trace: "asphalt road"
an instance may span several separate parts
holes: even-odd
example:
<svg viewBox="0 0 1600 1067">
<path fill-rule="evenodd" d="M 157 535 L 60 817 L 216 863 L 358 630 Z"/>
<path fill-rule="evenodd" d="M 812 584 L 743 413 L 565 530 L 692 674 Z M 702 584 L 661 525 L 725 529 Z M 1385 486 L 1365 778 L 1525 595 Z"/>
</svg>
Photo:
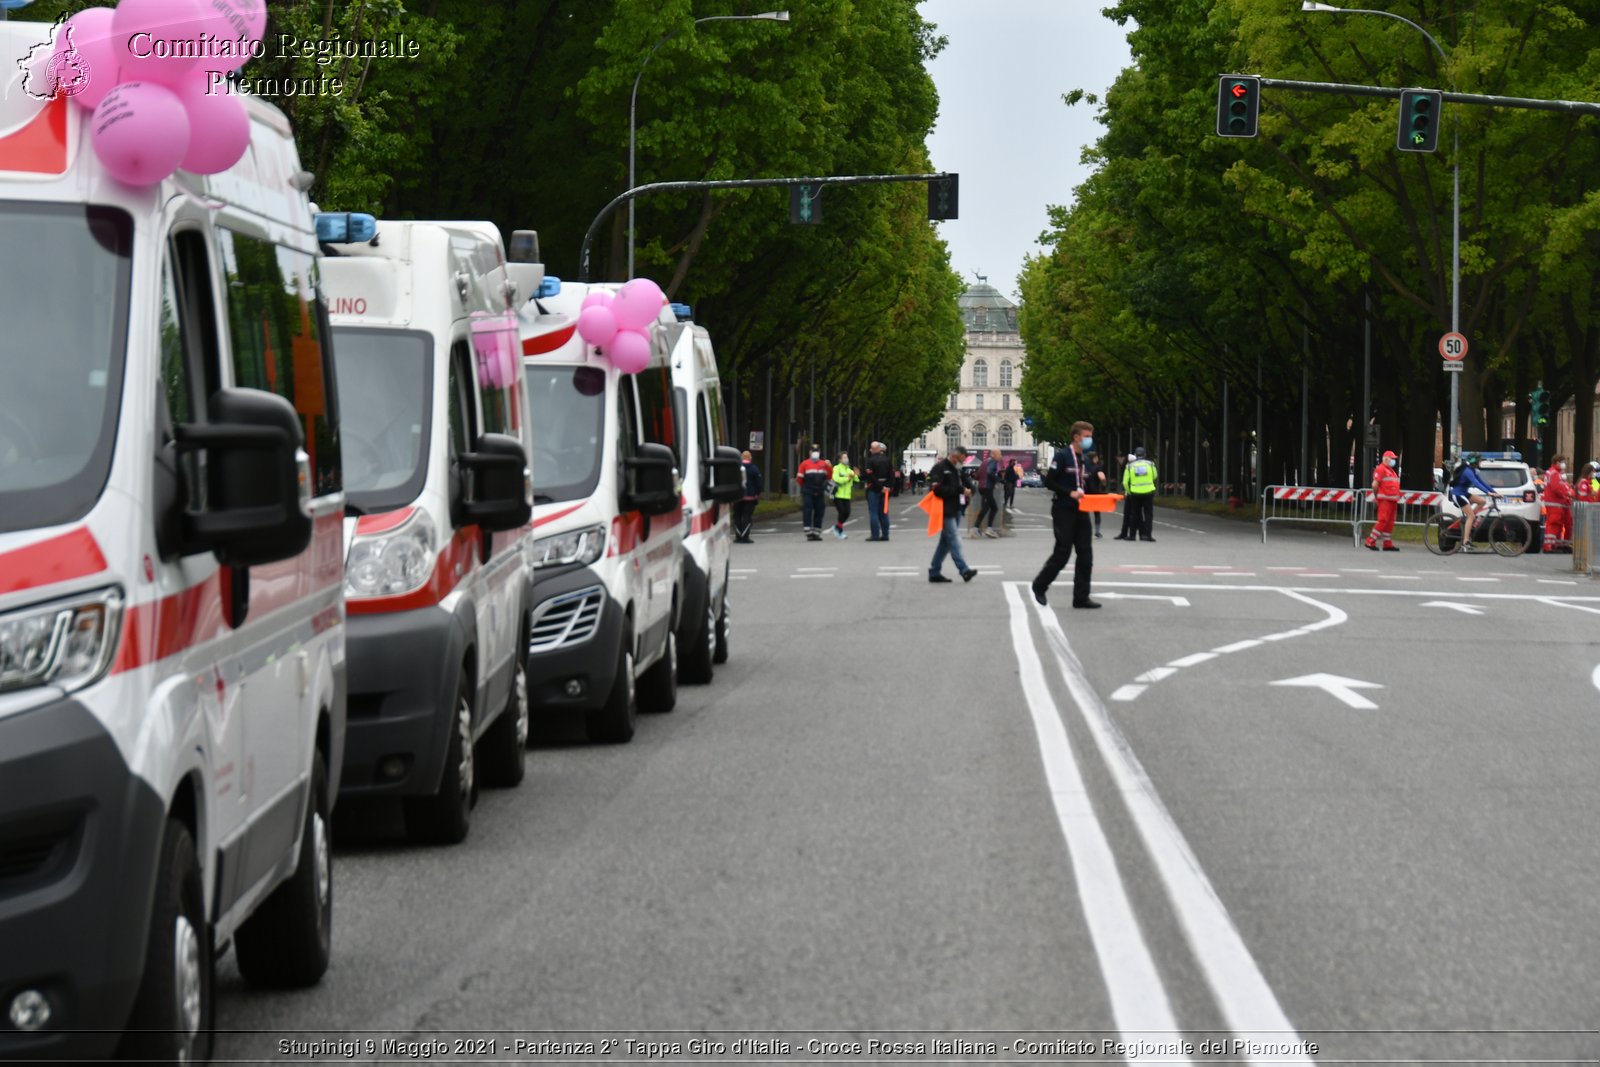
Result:
<svg viewBox="0 0 1600 1067">
<path fill-rule="evenodd" d="M 647 1039 L 667 1045 L 657 1060 L 1072 1062 L 1593 1062 L 1600 1057 L 1600 584 L 1576 578 L 1567 556 L 1433 558 L 1421 546 L 1375 554 L 1325 534 L 1274 528 L 1264 546 L 1256 526 L 1158 509 L 1155 544 L 1114 542 L 1116 515 L 1095 544 L 1095 612 L 1071 610 L 1070 565 L 1041 610 L 1026 587 L 1050 548 L 1045 494 L 1021 492 L 1013 537 L 963 541 L 977 579 L 930 586 L 922 514 L 898 497 L 893 539 L 869 544 L 859 508 L 847 541 L 804 542 L 797 518 L 757 526 L 756 544 L 736 547 L 732 655 L 710 686 L 681 687 L 677 711 L 645 719 L 628 746 L 585 745 L 573 724 L 547 724 L 521 789 L 483 793 L 468 842 L 447 850 L 407 845 L 394 811 L 338 809 L 334 965 L 319 989 L 289 994 L 250 990 L 225 959 L 219 986 L 218 1059 L 407 1061 L 427 1052 L 361 1042 L 443 1040 L 437 1062 L 641 1061 Z M 594 1055 L 548 1054 L 514 1041 L 594 1041 Z M 923 1054 L 892 1056 L 871 1041 L 923 1042 Z M 289 1042 L 344 1041 L 311 1057 Z M 456 1055 L 452 1042 L 476 1036 L 491 1046 Z M 720 1058 L 689 1042 L 723 1041 Z"/>
</svg>

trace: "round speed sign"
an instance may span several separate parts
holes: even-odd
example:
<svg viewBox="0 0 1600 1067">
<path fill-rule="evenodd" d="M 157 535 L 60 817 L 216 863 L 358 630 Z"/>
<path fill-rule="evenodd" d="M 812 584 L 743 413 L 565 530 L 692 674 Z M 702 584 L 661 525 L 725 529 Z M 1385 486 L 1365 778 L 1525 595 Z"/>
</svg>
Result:
<svg viewBox="0 0 1600 1067">
<path fill-rule="evenodd" d="M 1446 361 L 1457 362 L 1463 360 L 1468 350 L 1468 341 L 1460 332 L 1449 332 L 1441 337 L 1438 347 L 1441 355 Z"/>
</svg>

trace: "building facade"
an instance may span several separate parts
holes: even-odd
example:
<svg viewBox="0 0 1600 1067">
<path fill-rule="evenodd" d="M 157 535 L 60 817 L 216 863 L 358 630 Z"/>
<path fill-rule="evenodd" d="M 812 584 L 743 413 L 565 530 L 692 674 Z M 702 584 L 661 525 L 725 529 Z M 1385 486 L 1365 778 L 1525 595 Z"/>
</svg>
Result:
<svg viewBox="0 0 1600 1067">
<path fill-rule="evenodd" d="M 955 445 L 965 446 L 970 453 L 995 447 L 1031 466 L 1023 452 L 1037 458 L 1038 447 L 1025 421 L 1018 392 L 1025 357 L 1017 323 L 1017 306 L 980 276 L 959 298 L 966 329 L 966 350 L 956 389 L 949 394 L 947 407 L 939 423 L 925 431 L 913 445 L 914 450 L 925 453 L 931 449 L 942 455 Z"/>
</svg>

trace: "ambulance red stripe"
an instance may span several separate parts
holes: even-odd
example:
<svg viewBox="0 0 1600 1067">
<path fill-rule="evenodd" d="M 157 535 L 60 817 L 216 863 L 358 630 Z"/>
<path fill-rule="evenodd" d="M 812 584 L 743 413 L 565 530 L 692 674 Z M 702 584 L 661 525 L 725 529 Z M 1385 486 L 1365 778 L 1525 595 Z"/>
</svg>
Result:
<svg viewBox="0 0 1600 1067">
<path fill-rule="evenodd" d="M 87 528 L 79 527 L 67 533 L 8 552 L 0 555 L 0 595 L 72 581 L 101 573 L 107 569 L 107 563 L 97 542 Z"/>
</svg>

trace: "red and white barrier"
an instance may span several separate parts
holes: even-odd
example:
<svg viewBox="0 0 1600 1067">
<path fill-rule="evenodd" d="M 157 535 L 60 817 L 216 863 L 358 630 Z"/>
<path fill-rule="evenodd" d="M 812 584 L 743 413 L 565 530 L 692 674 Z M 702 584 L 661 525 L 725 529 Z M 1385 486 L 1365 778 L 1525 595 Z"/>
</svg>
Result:
<svg viewBox="0 0 1600 1067">
<path fill-rule="evenodd" d="M 1357 491 L 1349 489 L 1280 486 L 1272 488 L 1273 499 L 1284 500 L 1301 500 L 1315 502 L 1350 503 L 1356 499 Z"/>
</svg>

